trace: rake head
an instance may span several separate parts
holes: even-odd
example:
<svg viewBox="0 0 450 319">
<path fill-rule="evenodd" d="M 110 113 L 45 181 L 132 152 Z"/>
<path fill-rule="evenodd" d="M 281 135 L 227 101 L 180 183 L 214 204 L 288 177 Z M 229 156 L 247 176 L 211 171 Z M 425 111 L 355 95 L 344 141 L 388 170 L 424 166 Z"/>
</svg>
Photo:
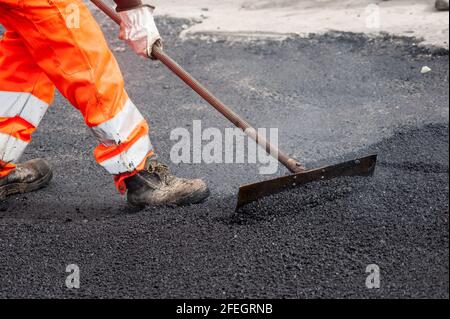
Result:
<svg viewBox="0 0 450 319">
<path fill-rule="evenodd" d="M 326 180 L 342 177 L 355 176 L 372 176 L 375 170 L 377 159 L 377 155 L 372 155 L 366 157 L 334 165 L 290 175 L 249 185 L 241 186 L 239 192 L 236 210 L 237 210 L 246 205 L 262 198 L 282 192 L 286 190 L 298 187 L 312 182 Z"/>
</svg>

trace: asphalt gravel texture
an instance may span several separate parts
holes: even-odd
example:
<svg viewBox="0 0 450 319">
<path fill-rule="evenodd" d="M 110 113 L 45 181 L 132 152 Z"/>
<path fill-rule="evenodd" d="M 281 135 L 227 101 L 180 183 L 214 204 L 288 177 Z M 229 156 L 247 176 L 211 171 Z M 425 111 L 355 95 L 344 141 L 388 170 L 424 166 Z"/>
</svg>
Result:
<svg viewBox="0 0 450 319">
<path fill-rule="evenodd" d="M 171 164 L 169 154 L 175 142 L 170 140 L 170 131 L 180 127 L 192 130 L 193 120 L 201 120 L 203 126 L 224 129 L 231 126 L 219 115 L 159 63 L 138 58 L 114 37 L 118 31 L 105 17 L 96 14 L 121 65 L 130 95 L 151 125 L 151 136 L 162 162 L 169 163 L 176 175 L 205 178 L 212 189 L 211 199 L 201 205 L 181 208 L 132 208 L 117 194 L 110 176 L 99 168 L 91 156 L 96 141 L 84 124 L 81 115 L 58 94 L 23 159 L 46 157 L 54 168 L 55 177 L 49 187 L 39 192 L 12 197 L 0 204 L 0 298 L 194 298 L 201 297 L 224 298 L 445 298 L 449 298 L 448 157 L 448 51 L 419 48 L 413 39 L 386 37 L 370 39 L 362 35 L 333 33 L 304 39 L 293 37 L 284 41 L 264 40 L 237 42 L 211 36 L 181 41 L 177 34 L 191 22 L 164 18 L 158 21 L 165 38 L 167 52 L 226 102 L 256 126 L 279 129 L 279 144 L 289 153 L 313 167 L 374 153 L 379 154 L 379 163 L 373 178 L 347 178 L 312 184 L 262 200 L 235 213 L 234 208 L 239 185 L 286 174 L 282 168 L 272 176 L 259 175 L 258 164 Z M 65 285 L 68 264 L 77 264 L 81 272 L 81 289 L 68 289 Z M 366 267 L 372 264 L 380 266 L 380 289 L 368 289 Z M 424 64 L 432 69 L 429 74 L 419 73 Z"/>
</svg>

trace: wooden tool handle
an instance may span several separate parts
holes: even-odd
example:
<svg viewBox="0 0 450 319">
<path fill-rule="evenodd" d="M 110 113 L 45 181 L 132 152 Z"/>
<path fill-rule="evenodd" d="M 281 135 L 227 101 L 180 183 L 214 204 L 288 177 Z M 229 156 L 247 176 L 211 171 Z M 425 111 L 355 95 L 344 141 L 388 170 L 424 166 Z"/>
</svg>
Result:
<svg viewBox="0 0 450 319">
<path fill-rule="evenodd" d="M 237 127 L 241 129 L 259 145 L 263 147 L 266 151 L 269 154 L 275 158 L 293 173 L 299 173 L 305 171 L 305 168 L 296 160 L 288 156 L 268 141 L 262 136 L 247 122 L 223 103 L 198 81 L 169 56 L 158 46 L 154 46 L 152 49 L 152 56 L 160 61 L 212 106 Z M 120 25 L 121 19 L 119 15 L 101 0 L 91 0 L 96 6 L 118 24 Z"/>
</svg>

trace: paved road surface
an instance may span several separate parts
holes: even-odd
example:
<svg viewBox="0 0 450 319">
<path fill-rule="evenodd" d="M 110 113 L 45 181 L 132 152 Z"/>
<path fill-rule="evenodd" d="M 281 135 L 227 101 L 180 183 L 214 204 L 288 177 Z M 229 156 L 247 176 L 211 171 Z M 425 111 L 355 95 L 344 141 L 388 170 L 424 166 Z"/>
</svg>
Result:
<svg viewBox="0 0 450 319">
<path fill-rule="evenodd" d="M 45 191 L 12 198 L 0 205 L 0 297 L 364 297 L 448 297 L 448 97 L 448 51 L 431 55 L 411 42 L 398 39 L 369 40 L 357 35 L 331 35 L 308 39 L 292 39 L 282 42 L 233 43 L 192 40 L 181 42 L 176 38 L 186 21 L 165 19 L 160 22 L 166 39 L 168 52 L 228 103 L 259 127 L 277 127 L 280 131 L 280 143 L 289 152 L 312 166 L 376 152 L 380 155 L 380 164 L 373 179 L 356 178 L 317 184 L 261 201 L 236 215 L 232 210 L 238 185 L 263 179 L 254 165 L 171 165 L 178 175 L 206 178 L 213 191 L 211 199 L 202 205 L 185 208 L 150 208 L 140 211 L 130 208 L 116 192 L 109 176 L 98 168 L 91 155 L 95 141 L 83 124 L 81 117 L 65 100 L 58 96 L 25 155 L 26 159 L 39 156 L 48 158 L 55 170 L 55 179 Z M 151 123 L 153 140 L 163 161 L 169 162 L 169 152 L 174 142 L 169 140 L 170 131 L 178 127 L 192 128 L 192 120 L 201 120 L 204 127 L 227 128 L 228 124 L 162 66 L 139 59 L 129 52 L 123 52 L 121 43 L 113 38 L 115 27 L 101 19 L 126 77 L 129 93 Z M 81 269 L 81 289 L 72 292 L 64 286 L 67 264 L 77 264 Z M 376 263 L 381 269 L 381 289 L 371 291 L 365 287 L 366 267 Z M 425 64 L 434 71 L 424 75 L 419 72 Z"/>
</svg>

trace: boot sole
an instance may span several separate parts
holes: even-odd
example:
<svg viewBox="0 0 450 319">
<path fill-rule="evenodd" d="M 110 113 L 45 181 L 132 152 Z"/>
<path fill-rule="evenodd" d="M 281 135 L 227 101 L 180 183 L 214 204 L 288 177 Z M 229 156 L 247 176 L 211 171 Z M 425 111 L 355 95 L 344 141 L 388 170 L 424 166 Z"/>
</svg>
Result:
<svg viewBox="0 0 450 319">
<path fill-rule="evenodd" d="M 184 198 L 182 198 L 176 202 L 176 205 L 181 206 L 193 205 L 194 204 L 199 204 L 205 201 L 210 195 L 210 191 L 207 187 L 206 189 L 201 189 L 195 192 L 189 196 Z"/>
<path fill-rule="evenodd" d="M 17 183 L 5 185 L 0 187 L 0 200 L 3 200 L 12 195 L 29 193 L 43 188 L 48 185 L 51 180 L 53 176 L 53 172 L 49 170 L 49 173 L 40 179 L 35 181 L 31 183 Z"/>
<path fill-rule="evenodd" d="M 207 187 L 206 189 L 200 189 L 186 197 L 178 199 L 176 202 L 162 203 L 159 204 L 155 203 L 141 203 L 135 202 L 129 198 L 128 199 L 129 204 L 135 207 L 143 208 L 147 206 L 160 207 L 167 207 L 186 206 L 198 204 L 205 202 L 210 195 L 210 191 Z"/>
</svg>

